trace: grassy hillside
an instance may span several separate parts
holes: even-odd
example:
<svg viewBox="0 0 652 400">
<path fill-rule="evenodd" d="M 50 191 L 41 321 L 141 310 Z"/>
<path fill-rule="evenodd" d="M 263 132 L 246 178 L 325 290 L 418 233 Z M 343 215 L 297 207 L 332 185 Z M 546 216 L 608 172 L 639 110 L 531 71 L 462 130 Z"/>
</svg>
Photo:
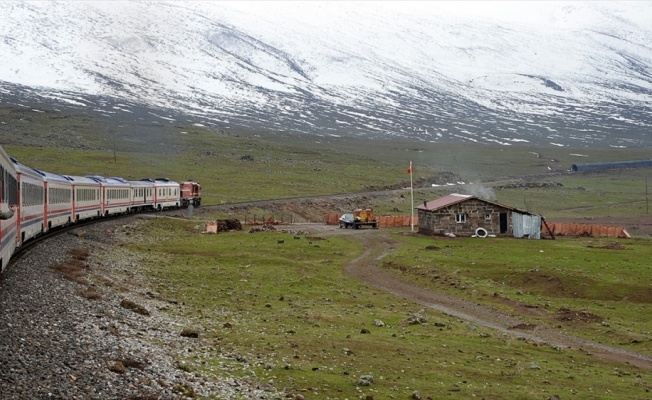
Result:
<svg viewBox="0 0 652 400">
<path fill-rule="evenodd" d="M 300 236 L 278 232 L 201 235 L 201 221 L 155 218 L 128 232 L 128 250 L 134 254 L 133 270 L 114 272 L 130 280 L 142 275 L 142 283 L 171 304 L 161 311 L 178 317 L 199 333 L 198 350 L 178 355 L 179 368 L 206 376 L 237 375 L 312 399 L 387 398 L 410 399 L 417 390 L 423 397 L 537 399 L 561 398 L 592 399 L 649 398 L 650 372 L 627 364 L 605 361 L 578 351 L 522 340 L 423 306 L 384 291 L 367 287 L 344 273 L 342 267 L 363 254 L 363 246 L 353 237 Z M 500 147 L 368 140 L 212 129 L 195 126 L 110 125 L 107 121 L 81 116 L 0 110 L 2 144 L 7 152 L 25 164 L 52 172 L 79 175 L 96 174 L 134 179 L 165 176 L 177 180 L 191 179 L 201 181 L 206 205 L 262 199 L 365 191 L 373 188 L 409 186 L 408 163 L 413 160 L 422 187 L 415 192 L 415 204 L 452 192 L 486 194 L 505 204 L 550 216 L 645 216 L 645 179 L 651 174 L 649 169 L 586 174 L 554 174 L 577 162 L 649 158 L 647 151 L 626 149 L 591 150 L 560 148 L 535 149 L 523 146 Z M 392 237 L 392 248 L 380 266 L 419 286 L 460 296 L 507 311 L 517 303 L 541 313 L 527 321 L 534 325 L 558 326 L 567 333 L 651 355 L 648 261 L 651 255 L 648 240 L 636 239 L 625 243 L 606 240 L 460 240 L 440 242 L 387 230 Z M 376 205 L 379 213 L 408 212 L 408 190 L 382 197 Z M 583 311 L 600 319 L 573 321 L 554 320 L 562 310 Z M 433 179 L 446 170 L 465 184 L 449 186 Z M 369 387 L 360 379 L 366 375 L 374 377 Z"/>
<path fill-rule="evenodd" d="M 542 149 L 523 146 L 480 146 L 472 144 L 444 144 L 423 142 L 387 141 L 301 135 L 284 132 L 258 132 L 175 125 L 149 125 L 133 122 L 112 123 L 111 119 L 51 112 L 39 112 L 0 108 L 0 132 L 5 150 L 25 164 L 51 172 L 80 175 L 95 174 L 133 179 L 164 177 L 176 180 L 192 179 L 201 182 L 206 205 L 262 199 L 357 192 L 386 187 L 409 187 L 409 175 L 405 172 L 411 160 L 415 166 L 414 178 L 423 189 L 415 194 L 416 204 L 452 192 L 487 195 L 503 203 L 553 217 L 604 215 L 639 215 L 647 212 L 645 201 L 645 179 L 652 176 L 652 170 L 646 169 L 587 174 L 554 175 L 554 171 L 567 171 L 573 163 L 650 158 L 649 151 L 644 149 L 575 149 L 556 147 Z M 501 188 L 501 179 L 538 174 L 537 182 L 548 182 L 550 186 L 531 188 L 523 187 Z M 438 181 L 438 175 L 449 171 L 465 185 L 431 187 L 432 184 L 457 183 Z M 376 204 L 380 211 L 391 213 L 396 207 L 390 204 Z"/>
<path fill-rule="evenodd" d="M 578 351 L 515 337 L 420 305 L 388 292 L 366 286 L 343 272 L 344 265 L 364 253 L 357 236 L 321 236 L 317 233 L 295 239 L 292 232 L 234 232 L 203 236 L 195 221 L 152 219 L 128 233 L 133 259 L 142 259 L 125 278 L 133 282 L 135 275 L 170 305 L 163 310 L 186 322 L 184 329 L 199 333 L 192 345 L 201 349 L 178 351 L 178 367 L 210 377 L 232 374 L 312 399 L 388 398 L 410 399 L 416 391 L 424 398 L 453 398 L 549 399 L 554 398 L 597 399 L 647 399 L 651 381 L 649 371 L 625 364 L 608 361 Z M 447 240 L 434 243 L 431 238 L 412 237 L 399 230 L 384 230 L 396 249 L 380 262 L 386 269 L 395 271 L 398 277 L 424 287 L 460 296 L 510 312 L 514 306 L 533 310 L 522 330 L 535 332 L 540 326 L 646 354 L 651 354 L 649 288 L 640 284 L 647 276 L 645 261 L 651 256 L 649 243 L 638 241 L 623 243 L 622 248 L 604 247 L 612 242 L 595 240 L 530 241 L 503 239 L 498 247 L 495 240 Z M 627 274 L 621 274 L 623 253 L 627 258 Z M 564 318 L 568 312 L 593 318 Z M 374 377 L 367 387 L 363 380 L 364 375 Z"/>
</svg>

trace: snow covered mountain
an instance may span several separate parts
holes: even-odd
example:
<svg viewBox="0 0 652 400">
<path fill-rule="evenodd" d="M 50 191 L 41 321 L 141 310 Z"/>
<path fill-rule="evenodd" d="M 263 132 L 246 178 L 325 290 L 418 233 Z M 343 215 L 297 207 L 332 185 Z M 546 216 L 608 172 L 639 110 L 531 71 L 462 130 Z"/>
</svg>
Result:
<svg viewBox="0 0 652 400">
<path fill-rule="evenodd" d="M 401 137 L 424 141 L 456 141 L 510 145 L 516 143 L 564 146 L 652 147 L 652 3 L 648 2 L 338 2 L 26 1 L 4 1 L 0 3 L 0 101 L 6 106 L 21 104 L 36 108 L 41 101 L 106 115 L 135 116 L 166 122 L 193 122 L 220 127 L 246 127 L 339 136 L 353 135 L 372 138 Z M 155 110 L 144 114 L 135 110 Z"/>
</svg>

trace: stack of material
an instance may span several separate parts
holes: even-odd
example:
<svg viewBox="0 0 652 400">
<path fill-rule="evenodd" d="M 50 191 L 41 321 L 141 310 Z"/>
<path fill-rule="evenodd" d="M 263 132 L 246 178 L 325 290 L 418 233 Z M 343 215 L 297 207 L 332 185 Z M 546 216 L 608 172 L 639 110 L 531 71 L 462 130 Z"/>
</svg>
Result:
<svg viewBox="0 0 652 400">
<path fill-rule="evenodd" d="M 240 221 L 236 219 L 227 219 L 223 220 L 210 221 L 206 224 L 206 228 L 204 233 L 211 233 L 224 232 L 234 230 L 242 230 L 242 225 Z"/>
<path fill-rule="evenodd" d="M 632 237 L 623 227 L 596 225 L 566 223 L 552 223 L 548 222 L 548 226 L 553 235 L 558 236 L 575 236 L 598 237 L 607 237 L 628 238 Z M 548 233 L 544 229 L 543 234 Z"/>
</svg>

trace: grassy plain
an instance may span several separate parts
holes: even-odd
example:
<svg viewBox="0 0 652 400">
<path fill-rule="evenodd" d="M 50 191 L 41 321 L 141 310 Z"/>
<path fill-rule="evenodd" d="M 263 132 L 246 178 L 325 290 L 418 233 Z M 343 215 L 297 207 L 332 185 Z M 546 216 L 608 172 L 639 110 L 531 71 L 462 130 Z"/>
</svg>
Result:
<svg viewBox="0 0 652 400">
<path fill-rule="evenodd" d="M 296 148 L 298 144 L 309 146 L 307 142 L 301 143 L 288 139 L 283 143 L 269 142 L 263 139 L 230 138 L 207 132 L 197 133 L 193 147 L 210 150 L 197 151 L 185 150 L 179 154 L 128 152 L 118 152 L 115 157 L 112 151 L 67 149 L 46 147 L 6 146 L 6 150 L 24 164 L 51 172 L 74 175 L 98 174 L 104 176 L 119 176 L 129 179 L 165 177 L 176 180 L 192 179 L 202 183 L 205 204 L 220 204 L 274 198 L 284 198 L 367 191 L 387 187 L 409 187 L 409 176 L 406 172 L 410 157 L 395 144 L 382 143 L 367 153 L 355 154 L 363 145 L 354 139 L 338 139 L 343 142 L 350 141 L 349 154 L 345 150 Z M 503 156 L 504 149 L 496 148 L 480 149 L 470 146 L 457 151 L 478 152 L 483 151 L 486 158 L 483 166 L 478 165 L 478 170 L 493 171 L 496 175 L 477 176 L 466 167 L 453 168 L 454 165 L 416 164 L 415 178 L 425 181 L 443 171 L 450 171 L 457 175 L 465 185 L 423 188 L 415 190 L 414 197 L 416 205 L 453 192 L 484 195 L 488 193 L 501 203 L 544 215 L 548 218 L 643 215 L 649 213 L 649 206 L 646 202 L 646 179 L 650 177 L 648 190 L 652 195 L 652 172 L 648 169 L 603 172 L 599 173 L 553 175 L 538 177 L 537 181 L 561 185 L 536 188 L 502 188 L 494 181 L 520 177 L 526 173 L 539 174 L 538 167 L 528 166 L 527 157 L 521 158 L 515 157 L 514 167 L 495 165 L 493 160 Z M 394 203 L 401 203 L 398 213 L 409 214 L 408 189 Z M 385 215 L 396 214 L 396 204 L 373 204 L 377 210 Z M 632 159 L 644 155 L 622 152 L 621 159 Z M 442 153 L 451 153 L 449 146 L 432 144 L 435 148 L 440 147 Z M 209 149 L 231 149 L 223 154 L 214 153 Z M 515 148 L 513 154 L 528 153 Z"/>
<path fill-rule="evenodd" d="M 236 374 L 319 399 L 389 398 L 408 399 L 416 389 L 425 398 L 502 398 L 649 399 L 652 379 L 649 372 L 628 365 L 609 362 L 574 351 L 519 340 L 415 304 L 360 284 L 343 273 L 343 265 L 363 252 L 358 241 L 342 237 L 293 239 L 289 234 L 233 232 L 216 236 L 199 235 L 196 221 L 157 219 L 142 228 L 158 242 L 136 245 L 131 250 L 142 252 L 151 282 L 160 292 L 185 304 L 183 316 L 200 329 L 205 352 L 185 356 L 188 367 L 202 374 Z M 409 187 L 408 163 L 414 161 L 415 175 L 427 187 L 415 191 L 415 204 L 453 192 L 491 192 L 499 202 L 545 215 L 549 218 L 646 215 L 645 180 L 652 175 L 648 169 L 586 174 L 555 174 L 547 168 L 564 172 L 572 163 L 650 158 L 647 149 L 586 149 L 485 146 L 421 142 L 383 141 L 227 130 L 215 131 L 195 126 L 133 126 L 123 129 L 106 127 L 91 118 L 36 113 L 16 124 L 17 136 L 2 137 L 5 150 L 24 164 L 51 172 L 78 175 L 95 174 L 133 179 L 164 176 L 176 180 L 193 179 L 202 183 L 205 205 L 265 199 L 367 191 L 378 187 Z M 636 351 L 651 354 L 649 279 L 649 239 L 622 240 L 623 249 L 609 248 L 610 240 L 568 239 L 553 241 L 477 241 L 461 239 L 434 244 L 440 249 L 425 249 L 433 244 L 431 239 L 397 235 L 400 246 L 383 260 L 386 267 L 412 282 L 504 308 L 499 298 L 521 302 L 550 314 L 550 318 L 532 318 L 532 324 L 551 324 L 559 309 L 584 310 L 607 322 L 556 321 L 566 332 Z M 407 189 L 391 200 L 373 204 L 379 213 L 409 213 Z M 447 170 L 466 184 L 427 188 L 428 180 Z M 538 175 L 529 181 L 551 183 L 547 186 L 501 188 L 503 182 L 518 180 L 527 175 Z M 359 385 L 361 375 L 373 375 L 371 386 Z M 0 112 L 1 120 L 12 120 L 7 110 Z M 416 316 L 425 318 L 426 323 L 410 324 Z"/>
<path fill-rule="evenodd" d="M 384 268 L 393 271 L 399 276 L 427 288 L 484 303 L 513 312 L 516 306 L 542 311 L 542 315 L 532 314 L 532 324 L 557 328 L 591 340 L 652 355 L 652 337 L 650 331 L 652 324 L 652 291 L 648 283 L 650 270 L 647 260 L 652 256 L 652 250 L 649 239 L 577 238 L 533 241 L 502 238 L 499 243 L 468 238 L 438 240 L 435 246 L 429 237 L 403 239 L 403 245 L 383 260 Z"/>
<path fill-rule="evenodd" d="M 154 235 L 158 241 L 132 245 L 130 250 L 158 256 L 145 266 L 149 282 L 163 297 L 185 305 L 174 311 L 200 333 L 202 352 L 187 353 L 180 360 L 186 370 L 208 375 L 233 374 L 313 399 L 354 399 L 372 397 L 378 399 L 409 399 L 417 390 L 423 398 L 455 398 L 548 399 L 554 397 L 584 399 L 648 399 L 651 373 L 626 364 L 610 362 L 580 352 L 519 339 L 442 313 L 363 285 L 343 272 L 343 265 L 362 254 L 359 242 L 348 237 L 293 236 L 292 232 L 232 232 L 216 235 L 200 235 L 195 221 L 155 219 L 140 227 L 142 234 Z M 433 251 L 431 239 L 409 236 L 398 230 L 391 234 L 401 245 L 383 261 L 388 265 L 406 265 L 401 278 L 490 304 L 494 293 L 539 307 L 552 315 L 562 307 L 596 313 L 609 323 L 557 321 L 562 330 L 651 355 L 650 302 L 625 301 L 622 297 L 646 294 L 641 281 L 647 274 L 644 260 L 650 256 L 650 247 L 642 241 L 627 242 L 623 251 L 600 249 L 601 241 L 580 240 L 542 241 L 504 240 L 498 248 L 493 241 L 454 240 Z M 547 277 L 568 284 L 554 292 L 545 283 Z M 617 255 L 627 253 L 627 274 L 618 273 L 622 262 Z M 370 386 L 363 386 L 360 380 L 365 374 L 374 377 Z M 531 281 L 528 276 L 541 277 Z"/>
<path fill-rule="evenodd" d="M 110 121 L 86 116 L 0 109 L 2 144 L 6 151 L 26 165 L 56 173 L 78 175 L 95 174 L 133 179 L 165 177 L 175 180 L 193 179 L 202 183 L 205 204 L 229 203 L 263 199 L 359 192 L 386 187 L 410 187 L 410 178 L 406 171 L 411 160 L 415 166 L 414 178 L 424 188 L 414 194 L 416 204 L 452 192 L 487 193 L 487 186 L 499 202 L 545 215 L 549 218 L 600 215 L 635 215 L 649 212 L 645 199 L 645 180 L 652 177 L 650 169 L 588 174 L 554 175 L 554 171 L 567 171 L 573 163 L 650 158 L 649 149 L 552 148 L 535 148 L 524 145 L 504 146 L 488 146 L 394 140 L 388 141 L 294 134 L 286 132 L 255 132 L 231 129 L 217 130 L 191 125 L 156 125 L 141 123 L 124 123 L 117 126 Z M 563 186 L 533 189 L 513 188 L 500 189 L 501 181 L 535 174 L 539 182 L 559 183 Z M 431 188 L 430 184 L 441 172 L 450 172 L 466 185 Z M 385 214 L 396 213 L 394 205 L 373 204 Z M 399 213 L 409 212 L 409 205 L 400 207 Z"/>
</svg>

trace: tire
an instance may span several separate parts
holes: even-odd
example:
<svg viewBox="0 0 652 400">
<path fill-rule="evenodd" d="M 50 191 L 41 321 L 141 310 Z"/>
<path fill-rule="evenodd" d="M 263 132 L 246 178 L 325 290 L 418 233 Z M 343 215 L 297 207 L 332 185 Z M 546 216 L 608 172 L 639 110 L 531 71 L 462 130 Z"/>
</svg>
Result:
<svg viewBox="0 0 652 400">
<path fill-rule="evenodd" d="M 478 237 L 483 238 L 487 237 L 488 233 L 486 229 L 480 227 L 475 230 L 475 235 Z"/>
</svg>

